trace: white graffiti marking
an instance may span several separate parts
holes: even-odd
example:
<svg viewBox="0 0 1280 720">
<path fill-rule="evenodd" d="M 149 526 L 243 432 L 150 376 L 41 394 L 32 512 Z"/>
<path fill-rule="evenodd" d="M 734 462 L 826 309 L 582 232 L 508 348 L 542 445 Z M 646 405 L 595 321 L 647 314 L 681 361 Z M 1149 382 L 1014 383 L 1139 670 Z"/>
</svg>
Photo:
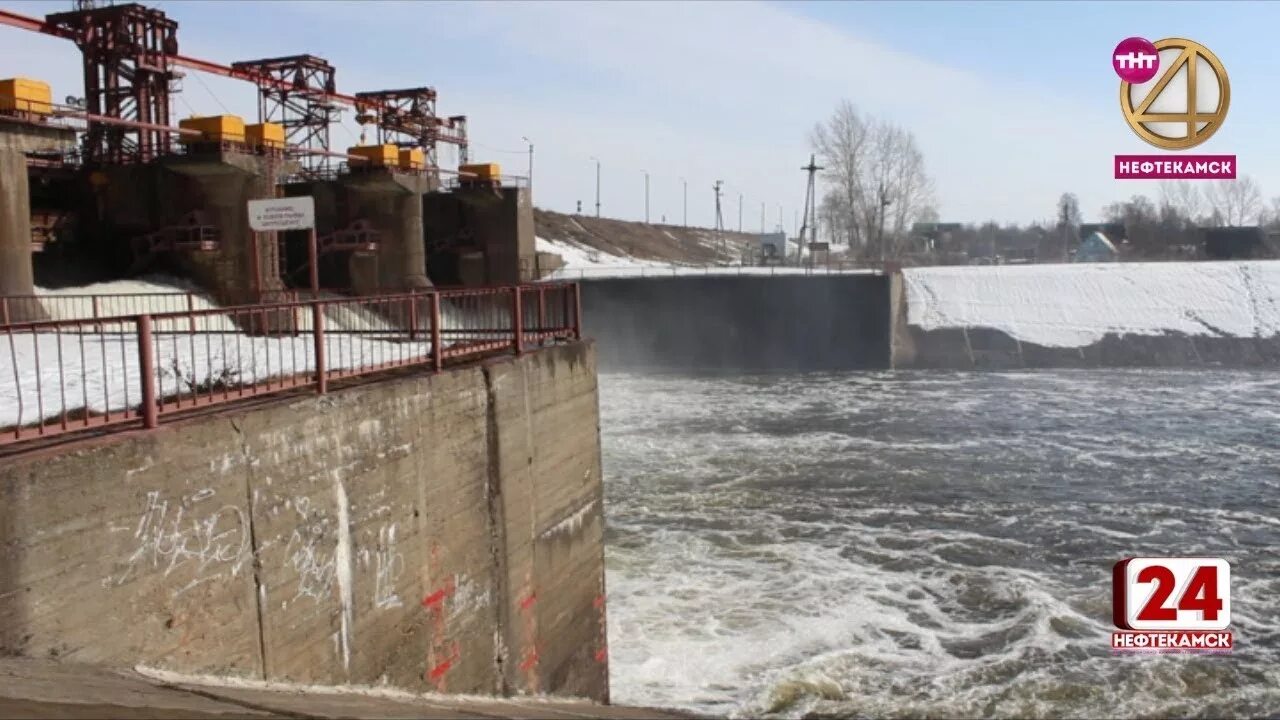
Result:
<svg viewBox="0 0 1280 720">
<path fill-rule="evenodd" d="M 190 572 L 194 577 L 188 584 L 174 592 L 175 597 L 206 580 L 228 571 L 234 577 L 251 556 L 248 524 L 242 509 L 228 504 L 211 513 L 202 513 L 197 505 L 215 495 L 211 489 L 204 489 L 178 503 L 163 499 L 158 491 L 148 492 L 146 506 L 137 523 L 134 535 L 137 545 L 125 561 L 123 570 L 104 579 L 103 586 L 122 585 L 137 572 L 148 568 L 162 571 L 166 577 L 178 570 Z"/>
<path fill-rule="evenodd" d="M 379 540 L 375 555 L 375 581 L 374 606 L 378 609 L 401 607 L 402 602 L 395 590 L 404 568 L 403 555 L 396 550 L 396 524 L 383 525 L 379 532 Z"/>
</svg>

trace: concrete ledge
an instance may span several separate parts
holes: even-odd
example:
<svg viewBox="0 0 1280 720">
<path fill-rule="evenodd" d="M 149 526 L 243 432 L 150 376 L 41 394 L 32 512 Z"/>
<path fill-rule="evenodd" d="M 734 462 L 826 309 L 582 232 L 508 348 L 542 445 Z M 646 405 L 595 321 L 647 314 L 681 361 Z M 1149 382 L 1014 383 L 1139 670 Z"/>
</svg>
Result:
<svg viewBox="0 0 1280 720">
<path fill-rule="evenodd" d="M 171 718 L 189 720 L 229 720 L 233 718 L 422 718 L 426 719 L 467 718 L 544 718 L 548 720 L 672 718 L 692 717 L 668 711 L 603 705 L 582 701 L 535 698 L 520 700 L 452 697 L 389 691 L 384 688 L 316 688 L 267 683 L 227 684 L 211 678 L 186 677 L 129 670 L 110 670 L 93 666 L 34 659 L 0 658 L 0 718 L 94 719 L 108 717 L 132 720 Z"/>
</svg>

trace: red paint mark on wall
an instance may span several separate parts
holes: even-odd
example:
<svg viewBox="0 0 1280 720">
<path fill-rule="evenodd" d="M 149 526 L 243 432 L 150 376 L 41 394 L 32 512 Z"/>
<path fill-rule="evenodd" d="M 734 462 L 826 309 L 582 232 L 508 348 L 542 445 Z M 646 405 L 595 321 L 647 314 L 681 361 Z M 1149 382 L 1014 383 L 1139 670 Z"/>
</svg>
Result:
<svg viewBox="0 0 1280 720">
<path fill-rule="evenodd" d="M 459 642 L 447 640 L 447 625 L 446 601 L 454 594 L 456 587 L 455 576 L 449 576 L 441 587 L 424 597 L 421 604 L 429 615 L 429 631 L 430 637 L 427 656 L 427 665 L 430 669 L 426 673 L 424 679 L 432 683 L 437 692 L 447 692 L 446 675 L 460 656 Z"/>
<path fill-rule="evenodd" d="M 595 654 L 595 660 L 599 663 L 606 663 L 608 659 L 607 640 L 607 623 L 606 600 L 605 594 L 601 593 L 594 600 L 593 604 L 598 613 L 599 636 L 598 643 L 598 648 Z"/>
<path fill-rule="evenodd" d="M 451 658 L 445 660 L 434 667 L 429 672 L 429 679 L 434 681 L 440 678 L 451 668 L 453 660 Z"/>
<path fill-rule="evenodd" d="M 537 666 L 539 659 L 539 654 L 536 648 L 530 651 L 525 659 L 520 665 L 521 670 L 526 672 Z"/>
<path fill-rule="evenodd" d="M 535 694 L 540 692 L 540 679 L 538 671 L 539 658 L 538 641 L 538 614 L 533 606 L 537 598 L 536 588 L 533 583 L 532 574 L 526 576 L 524 587 L 526 591 L 518 604 L 521 618 L 522 633 L 523 659 L 518 667 L 525 676 L 525 690 Z"/>
</svg>

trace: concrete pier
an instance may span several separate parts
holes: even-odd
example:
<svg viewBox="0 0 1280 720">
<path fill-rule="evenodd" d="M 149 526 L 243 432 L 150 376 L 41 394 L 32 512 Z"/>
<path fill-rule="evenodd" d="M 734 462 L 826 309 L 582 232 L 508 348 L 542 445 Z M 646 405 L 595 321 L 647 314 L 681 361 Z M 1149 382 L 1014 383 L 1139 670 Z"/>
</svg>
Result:
<svg viewBox="0 0 1280 720">
<path fill-rule="evenodd" d="M 427 276 L 423 230 L 423 210 L 422 197 L 435 189 L 436 181 L 428 175 L 410 174 L 381 168 L 357 171 L 343 176 L 338 183 L 347 196 L 348 213 L 351 217 L 369 220 L 381 236 L 376 254 L 351 257 L 351 287 L 361 294 L 371 294 L 383 290 L 406 290 L 429 288 L 431 284 Z"/>
<path fill-rule="evenodd" d="M 75 134 L 71 129 L 0 119 L 0 295 L 29 295 L 34 293 L 32 256 L 31 203 L 26 152 L 63 152 L 74 147 Z M 11 311 L 10 322 L 18 322 L 48 319 L 36 304 L 16 303 Z"/>
<path fill-rule="evenodd" d="M 192 189 L 199 200 L 194 206 L 218 231 L 218 244 L 216 250 L 205 252 L 182 252 L 178 260 L 201 285 L 210 290 L 222 303 L 230 305 L 258 302 L 260 295 L 284 290 L 284 286 L 279 277 L 279 253 L 276 243 L 257 237 L 248 224 L 247 204 L 249 200 L 274 197 L 274 184 L 268 163 L 277 162 L 258 156 L 235 152 L 217 152 L 165 157 L 161 162 L 161 168 L 187 179 L 184 190 Z M 159 206 L 169 217 L 163 224 L 172 224 L 181 221 L 181 209 L 193 206 L 192 200 L 172 197 L 162 189 Z"/>
<path fill-rule="evenodd" d="M 528 188 L 520 187 L 485 188 L 457 188 L 450 193 L 432 193 L 425 196 L 423 216 L 427 247 L 450 249 L 431 260 L 440 261 L 445 257 L 452 258 L 452 266 L 432 272 L 450 276 L 453 281 L 464 285 L 509 284 L 536 280 L 535 232 L 533 210 Z"/>
</svg>

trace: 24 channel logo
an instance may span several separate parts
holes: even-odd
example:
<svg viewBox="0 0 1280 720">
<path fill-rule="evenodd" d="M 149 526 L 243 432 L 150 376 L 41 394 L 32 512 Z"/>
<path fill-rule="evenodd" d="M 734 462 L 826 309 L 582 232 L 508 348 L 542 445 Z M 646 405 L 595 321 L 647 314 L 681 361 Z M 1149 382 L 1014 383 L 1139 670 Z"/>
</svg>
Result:
<svg viewBox="0 0 1280 720">
<path fill-rule="evenodd" d="M 1118 630 L 1112 633 L 1112 650 L 1120 652 L 1192 653 L 1229 653 L 1233 647 L 1233 635 L 1228 629 L 1231 617 L 1230 564 L 1221 558 L 1181 557 L 1170 558 L 1134 557 L 1117 562 L 1113 568 L 1113 621 Z"/>
<path fill-rule="evenodd" d="M 1152 42 L 1140 37 L 1128 37 L 1116 46 L 1111 57 L 1112 68 L 1120 80 L 1120 106 L 1125 121 L 1137 136 L 1150 145 L 1168 151 L 1183 151 L 1204 144 L 1223 126 L 1230 104 L 1230 82 L 1221 60 L 1203 44 L 1183 38 L 1168 38 Z M 1115 161 L 1115 179 L 1235 179 L 1237 172 L 1235 155 L 1117 155 Z"/>
</svg>

